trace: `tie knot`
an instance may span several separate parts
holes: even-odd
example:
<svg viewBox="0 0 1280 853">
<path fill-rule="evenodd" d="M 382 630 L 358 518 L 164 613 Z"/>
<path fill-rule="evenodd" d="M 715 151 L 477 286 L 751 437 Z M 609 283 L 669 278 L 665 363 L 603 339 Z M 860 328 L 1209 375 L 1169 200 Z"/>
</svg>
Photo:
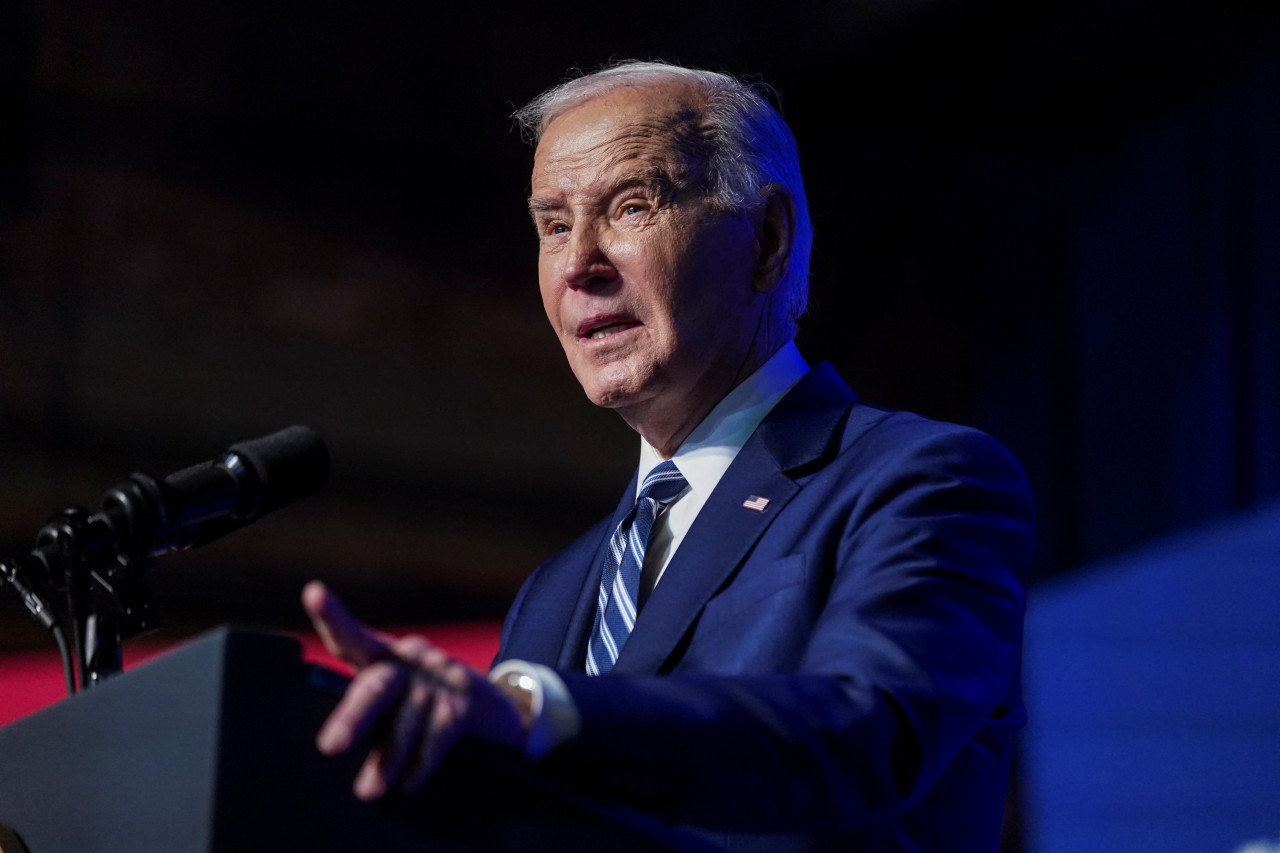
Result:
<svg viewBox="0 0 1280 853">
<path fill-rule="evenodd" d="M 672 502 L 687 487 L 687 482 L 672 460 L 667 460 L 652 469 L 643 482 L 639 496 L 641 498 L 650 498 L 662 505 Z"/>
</svg>

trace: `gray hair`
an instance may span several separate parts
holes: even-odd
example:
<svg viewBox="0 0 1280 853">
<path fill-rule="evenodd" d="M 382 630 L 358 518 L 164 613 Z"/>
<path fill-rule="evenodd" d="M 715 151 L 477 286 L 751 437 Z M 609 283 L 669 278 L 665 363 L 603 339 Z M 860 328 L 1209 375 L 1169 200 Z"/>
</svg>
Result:
<svg viewBox="0 0 1280 853">
<path fill-rule="evenodd" d="M 771 183 L 781 184 L 791 195 L 795 210 L 789 261 L 780 287 L 792 334 L 808 303 L 810 253 L 813 235 L 800 169 L 797 145 L 788 126 L 758 87 L 724 74 L 658 62 L 630 60 L 570 80 L 547 90 L 513 115 L 527 139 L 536 145 L 551 122 L 567 110 L 621 88 L 685 81 L 707 94 L 706 118 L 710 126 L 705 161 L 708 191 L 732 212 L 757 213 L 766 202 L 760 190 Z"/>
</svg>

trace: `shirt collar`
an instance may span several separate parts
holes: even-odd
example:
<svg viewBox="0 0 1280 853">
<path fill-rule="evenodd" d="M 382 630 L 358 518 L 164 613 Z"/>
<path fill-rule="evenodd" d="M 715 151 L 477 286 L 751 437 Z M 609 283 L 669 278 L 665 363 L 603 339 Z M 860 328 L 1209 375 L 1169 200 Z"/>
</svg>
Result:
<svg viewBox="0 0 1280 853">
<path fill-rule="evenodd" d="M 694 492 L 706 499 L 750 436 L 773 407 L 810 370 L 793 341 L 788 341 L 755 372 L 729 392 L 688 436 L 672 458 Z M 636 494 L 648 473 L 663 460 L 642 436 Z"/>
</svg>

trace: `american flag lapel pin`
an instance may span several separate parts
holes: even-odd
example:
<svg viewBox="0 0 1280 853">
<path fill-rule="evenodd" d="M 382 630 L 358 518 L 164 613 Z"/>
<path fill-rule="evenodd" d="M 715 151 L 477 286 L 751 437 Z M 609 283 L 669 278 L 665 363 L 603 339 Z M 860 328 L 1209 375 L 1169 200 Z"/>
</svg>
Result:
<svg viewBox="0 0 1280 853">
<path fill-rule="evenodd" d="M 770 502 L 769 498 L 758 496 L 750 495 L 747 500 L 743 502 L 743 507 L 760 512 L 763 512 Z"/>
</svg>

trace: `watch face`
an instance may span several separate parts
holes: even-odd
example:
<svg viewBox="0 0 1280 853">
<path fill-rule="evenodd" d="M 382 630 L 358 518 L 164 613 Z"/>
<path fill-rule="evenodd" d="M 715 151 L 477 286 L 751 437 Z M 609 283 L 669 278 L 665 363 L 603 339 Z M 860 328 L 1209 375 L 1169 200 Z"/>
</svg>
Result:
<svg viewBox="0 0 1280 853">
<path fill-rule="evenodd" d="M 498 683 L 505 693 L 512 699 L 520 715 L 523 724 L 526 730 L 530 727 L 535 716 L 534 710 L 537 681 L 529 675 L 513 671 L 506 674 Z"/>
<path fill-rule="evenodd" d="M 537 681 L 529 675 L 514 671 L 507 674 L 505 678 L 506 682 L 511 686 L 525 692 L 531 693 L 535 692 Z"/>
</svg>

